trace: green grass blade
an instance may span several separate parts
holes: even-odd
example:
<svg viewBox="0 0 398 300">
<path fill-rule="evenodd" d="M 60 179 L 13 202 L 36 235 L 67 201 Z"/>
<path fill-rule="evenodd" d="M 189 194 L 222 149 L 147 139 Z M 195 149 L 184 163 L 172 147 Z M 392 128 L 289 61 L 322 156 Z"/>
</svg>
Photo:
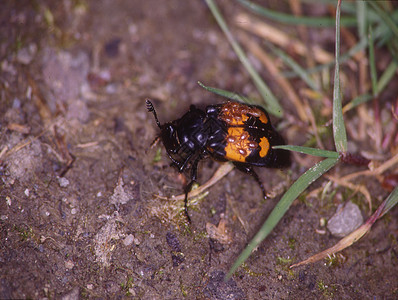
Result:
<svg viewBox="0 0 398 300">
<path fill-rule="evenodd" d="M 300 146 L 290 145 L 282 145 L 278 146 L 274 146 L 271 148 L 276 149 L 283 149 L 297 152 L 314 156 L 329 158 L 339 158 L 339 153 L 332 151 L 314 148 Z"/>
<path fill-rule="evenodd" d="M 266 44 L 276 55 L 282 59 L 284 63 L 288 66 L 312 89 L 316 91 L 320 91 L 320 87 L 318 85 L 311 77 L 306 71 L 304 68 L 303 68 L 298 64 L 289 56 L 283 51 L 280 49 L 274 46 L 270 43 L 266 43 Z"/>
<path fill-rule="evenodd" d="M 387 0 L 386 1 L 380 0 L 359 0 L 357 1 L 343 1 L 341 7 L 341 11 L 349 15 L 353 15 L 358 13 L 358 5 L 357 7 L 358 2 L 365 2 L 372 5 L 379 2 L 383 2 L 385 3 L 389 1 Z M 367 9 L 366 12 L 366 18 L 369 24 L 373 23 L 378 22 L 382 19 L 381 15 L 376 11 L 372 9 Z M 336 0 L 302 0 L 302 2 L 310 3 L 314 3 L 318 4 L 322 3 L 330 5 L 334 5 L 336 4 Z M 389 13 L 390 18 L 395 21 L 394 16 L 395 11 Z"/>
<path fill-rule="evenodd" d="M 313 166 L 297 179 L 295 183 L 289 188 L 275 207 L 261 228 L 237 259 L 227 274 L 226 278 L 230 278 L 239 266 L 243 264 L 253 251 L 268 235 L 282 218 L 290 206 L 297 197 L 312 183 L 336 164 L 340 160 L 337 158 L 328 158 Z"/>
<path fill-rule="evenodd" d="M 334 80 L 333 103 L 333 132 L 335 145 L 337 152 L 341 153 L 345 153 L 347 150 L 347 139 L 342 110 L 342 99 L 340 88 L 339 64 L 340 43 L 340 10 L 341 0 L 339 0 L 337 7 L 336 14 L 336 24 L 335 59 L 335 71 Z"/>
<path fill-rule="evenodd" d="M 354 4 L 356 4 L 357 10 L 356 17 L 357 15 L 358 34 L 361 39 L 366 36 L 367 28 L 367 9 L 366 2 L 364 1 L 358 1 Z"/>
<path fill-rule="evenodd" d="M 381 76 L 380 79 L 377 84 L 377 91 L 382 92 L 394 76 L 398 68 L 398 63 L 396 60 L 392 60 L 389 65 L 385 70 Z"/>
<path fill-rule="evenodd" d="M 299 16 L 295 16 L 291 14 L 287 14 L 271 10 L 247 0 L 235 0 L 239 3 L 253 12 L 261 16 L 266 17 L 272 20 L 280 22 L 285 24 L 296 25 L 303 25 L 315 27 L 331 27 L 335 25 L 335 21 L 333 18 L 325 17 L 317 17 Z M 341 19 L 342 26 L 352 26 L 356 25 L 356 17 L 346 17 Z"/>
<path fill-rule="evenodd" d="M 369 4 L 380 17 L 380 18 L 389 28 L 392 31 L 396 38 L 398 38 L 398 27 L 396 23 L 394 22 L 393 18 L 390 17 L 391 12 L 389 13 L 385 12 L 378 4 L 377 1 L 368 1 Z"/>
<path fill-rule="evenodd" d="M 232 100 L 235 101 L 244 102 L 250 104 L 254 104 L 254 101 L 249 98 L 248 98 L 232 92 L 216 88 L 207 86 L 202 83 L 203 82 L 198 81 L 198 83 L 202 88 L 206 89 L 206 90 L 216 94 Z"/>
<path fill-rule="evenodd" d="M 365 103 L 373 99 L 373 96 L 369 94 L 363 94 L 353 99 L 348 103 L 347 104 L 345 108 L 345 112 L 363 103 Z"/>
<path fill-rule="evenodd" d="M 347 61 L 352 58 L 355 54 L 364 49 L 366 49 L 368 42 L 366 37 L 365 37 L 359 41 L 356 45 L 350 48 L 347 52 L 340 56 L 340 63 Z M 317 67 L 310 68 L 305 70 L 307 74 L 311 74 L 319 72 L 323 70 L 334 66 L 335 65 L 335 61 L 328 63 L 316 66 Z M 294 72 L 282 72 L 282 75 L 286 77 L 287 78 L 292 78 L 296 77 L 296 73 Z"/>
<path fill-rule="evenodd" d="M 213 0 L 205 0 L 214 17 L 230 43 L 241 62 L 244 66 L 250 75 L 259 92 L 264 100 L 267 111 L 275 116 L 280 117 L 283 115 L 283 110 L 279 103 L 279 102 L 257 72 L 253 67 L 242 49 L 230 31 L 218 9 L 216 5 Z"/>
<path fill-rule="evenodd" d="M 376 61 L 375 62 L 374 48 L 373 35 L 372 28 L 370 25 L 369 30 L 369 36 L 368 40 L 369 48 L 369 60 L 370 70 L 372 89 L 372 93 L 374 97 L 378 97 L 377 80 Z"/>
<path fill-rule="evenodd" d="M 380 217 L 384 215 L 385 214 L 398 203 L 398 187 L 396 187 L 388 197 L 385 201 L 385 206 L 382 211 Z"/>
<path fill-rule="evenodd" d="M 341 11 L 347 14 L 356 14 L 358 9 L 355 2 L 360 2 L 358 1 L 343 1 L 341 7 Z M 302 0 L 302 2 L 309 3 L 315 3 L 318 5 L 321 3 L 329 5 L 336 5 L 336 0 Z M 373 22 L 378 21 L 380 20 L 379 16 L 373 11 L 372 10 L 368 10 L 367 12 L 367 16 L 366 16 L 369 22 Z M 375 1 L 373 0 L 365 0 L 366 2 L 371 1 Z M 364 2 L 364 0 L 359 1 Z"/>
<path fill-rule="evenodd" d="M 377 46 L 381 47 L 390 41 L 393 40 L 393 33 L 389 26 L 386 23 L 379 19 L 378 21 L 374 23 L 370 23 L 374 28 L 374 40 L 377 41 Z M 391 13 L 390 17 L 391 17 L 393 22 L 398 23 L 398 10 L 396 10 Z"/>
<path fill-rule="evenodd" d="M 365 95 L 361 95 L 355 98 L 351 101 L 353 106 L 354 107 L 366 102 L 367 102 L 372 99 L 373 99 L 372 95 L 368 94 L 363 94 Z"/>
</svg>

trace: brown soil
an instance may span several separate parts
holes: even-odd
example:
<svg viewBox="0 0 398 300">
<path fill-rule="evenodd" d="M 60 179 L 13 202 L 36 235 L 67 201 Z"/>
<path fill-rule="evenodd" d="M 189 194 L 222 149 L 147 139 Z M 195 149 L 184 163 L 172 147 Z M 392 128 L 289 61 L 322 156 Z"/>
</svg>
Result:
<svg viewBox="0 0 398 300">
<path fill-rule="evenodd" d="M 203 107 L 223 100 L 198 86 L 197 81 L 224 89 L 246 94 L 256 94 L 253 85 L 203 1 L 121 1 L 3 1 L 1 15 L 0 151 L 4 149 L 0 167 L 0 298 L 123 298 L 127 296 L 142 299 L 272 299 L 335 298 L 343 299 L 396 298 L 398 293 L 397 208 L 376 223 L 370 234 L 335 258 L 332 266 L 322 262 L 291 270 L 288 266 L 335 244 L 339 240 L 328 233 L 318 234 L 319 218 L 333 216 L 338 202 L 321 203 L 318 199 L 297 200 L 273 232 L 229 281 L 224 282 L 224 275 L 277 202 L 278 196 L 266 202 L 261 201 L 261 192 L 253 179 L 237 171 L 233 171 L 209 190 L 209 194 L 190 210 L 193 225 L 185 226 L 183 214 L 173 212 L 174 202 L 157 199 L 154 194 L 171 196 L 182 193 L 185 180 L 170 164 L 162 146 L 149 148 L 158 130 L 151 114 L 146 111 L 145 98 L 153 98 L 161 122 L 176 119 L 193 104 Z M 295 162 L 290 171 L 258 170 L 267 189 L 280 188 L 279 195 L 305 170 Z M 225 243 L 209 238 L 206 232 L 206 223 L 219 224 L 223 213 L 228 231 Z M 218 167 L 218 163 L 207 160 L 200 163 L 199 182 L 204 183 Z M 242 8 L 219 1 L 226 16 Z M 377 201 L 389 194 L 385 191 L 378 190 Z M 160 160 L 154 161 L 157 149 L 162 149 Z M 361 206 L 364 215 L 369 216 L 366 203 Z M 272 87 L 275 83 L 263 73 Z M 295 145 L 300 138 L 288 142 Z"/>
</svg>

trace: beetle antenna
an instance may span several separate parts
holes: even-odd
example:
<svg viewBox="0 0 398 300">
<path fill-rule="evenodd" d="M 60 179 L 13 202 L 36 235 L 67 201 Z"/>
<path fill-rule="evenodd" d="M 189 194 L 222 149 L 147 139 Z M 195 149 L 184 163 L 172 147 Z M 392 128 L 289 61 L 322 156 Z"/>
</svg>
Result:
<svg viewBox="0 0 398 300">
<path fill-rule="evenodd" d="M 148 112 L 152 112 L 153 114 L 158 127 L 161 128 L 161 125 L 157 117 L 157 115 L 154 107 L 152 103 L 149 99 L 146 99 L 146 103 Z"/>
</svg>

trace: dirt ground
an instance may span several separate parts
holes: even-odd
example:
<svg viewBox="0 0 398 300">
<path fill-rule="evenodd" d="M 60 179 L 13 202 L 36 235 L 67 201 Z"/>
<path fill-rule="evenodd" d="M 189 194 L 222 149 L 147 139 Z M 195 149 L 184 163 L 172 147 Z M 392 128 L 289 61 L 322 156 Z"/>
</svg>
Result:
<svg viewBox="0 0 398 300">
<path fill-rule="evenodd" d="M 398 212 L 396 208 L 375 224 L 369 235 L 328 262 L 324 261 L 291 270 L 288 266 L 335 244 L 338 240 L 319 224 L 320 218 L 331 218 L 342 199 L 325 203 L 316 198 L 300 197 L 278 226 L 228 282 L 224 282 L 224 276 L 236 258 L 266 218 L 283 192 L 305 169 L 295 162 L 289 170 L 257 170 L 267 189 L 278 189 L 275 199 L 261 202 L 261 192 L 253 179 L 235 170 L 209 190 L 209 194 L 190 209 L 192 225 L 185 225 L 183 214 L 175 213 L 175 203 L 157 198 L 153 195 L 180 195 L 187 180 L 172 167 L 161 145 L 149 148 L 158 131 L 151 114 L 146 111 L 145 98 L 152 98 L 161 122 L 177 119 L 192 104 L 203 106 L 224 101 L 198 86 L 196 81 L 247 95 L 255 94 L 255 88 L 210 13 L 204 1 L 159 0 L 133 1 L 112 0 L 86 1 L 22 1 L 2 1 L 0 43 L 1 72 L 0 101 L 0 151 L 4 151 L 0 161 L 0 298 L 61 298 L 66 299 L 89 298 L 182 299 L 278 299 L 331 298 L 346 299 L 373 298 L 393 299 L 398 297 Z M 225 221 L 228 232 L 225 243 L 209 238 L 205 225 L 218 224 Z M 220 165 L 210 160 L 200 163 L 199 182 L 204 183 Z M 225 15 L 232 15 L 239 7 L 226 1 L 218 1 Z M 375 206 L 389 193 L 379 188 L 374 188 Z M 363 198 L 360 207 L 365 218 L 371 215 Z M 295 109 L 282 100 L 289 115 L 295 115 Z M 303 137 L 289 138 L 289 144 L 299 144 Z M 276 84 L 266 74 L 262 74 L 272 89 Z M 321 178 L 313 187 L 318 187 L 327 182 Z M 343 167 L 337 167 L 332 173 L 346 172 Z M 328 42 L 333 45 L 333 29 Z"/>
</svg>

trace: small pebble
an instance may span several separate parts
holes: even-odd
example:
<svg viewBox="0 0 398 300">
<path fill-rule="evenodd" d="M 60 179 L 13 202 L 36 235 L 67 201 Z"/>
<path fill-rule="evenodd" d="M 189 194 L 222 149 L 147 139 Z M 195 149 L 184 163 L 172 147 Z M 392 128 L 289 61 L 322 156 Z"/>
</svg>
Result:
<svg viewBox="0 0 398 300">
<path fill-rule="evenodd" d="M 22 64 L 27 65 L 31 63 L 34 58 L 34 57 L 37 52 L 37 45 L 32 43 L 28 46 L 19 50 L 16 57 L 17 61 Z"/>
<path fill-rule="evenodd" d="M 130 235 L 127 235 L 123 242 L 124 245 L 127 246 L 131 245 L 132 244 L 134 240 L 134 236 L 132 234 L 128 234 Z"/>
<path fill-rule="evenodd" d="M 75 266 L 74 265 L 73 261 L 69 260 L 68 259 L 65 263 L 65 268 L 70 269 L 71 269 Z"/>
<path fill-rule="evenodd" d="M 337 209 L 336 213 L 332 216 L 328 222 L 327 227 L 330 232 L 337 237 L 344 237 L 362 225 L 363 219 L 361 212 L 357 205 L 351 202 L 349 202 L 343 206 L 343 204 L 340 204 Z"/>
<path fill-rule="evenodd" d="M 64 177 L 59 177 L 58 180 L 60 187 L 67 187 L 69 184 L 70 183 L 68 179 Z"/>
</svg>

